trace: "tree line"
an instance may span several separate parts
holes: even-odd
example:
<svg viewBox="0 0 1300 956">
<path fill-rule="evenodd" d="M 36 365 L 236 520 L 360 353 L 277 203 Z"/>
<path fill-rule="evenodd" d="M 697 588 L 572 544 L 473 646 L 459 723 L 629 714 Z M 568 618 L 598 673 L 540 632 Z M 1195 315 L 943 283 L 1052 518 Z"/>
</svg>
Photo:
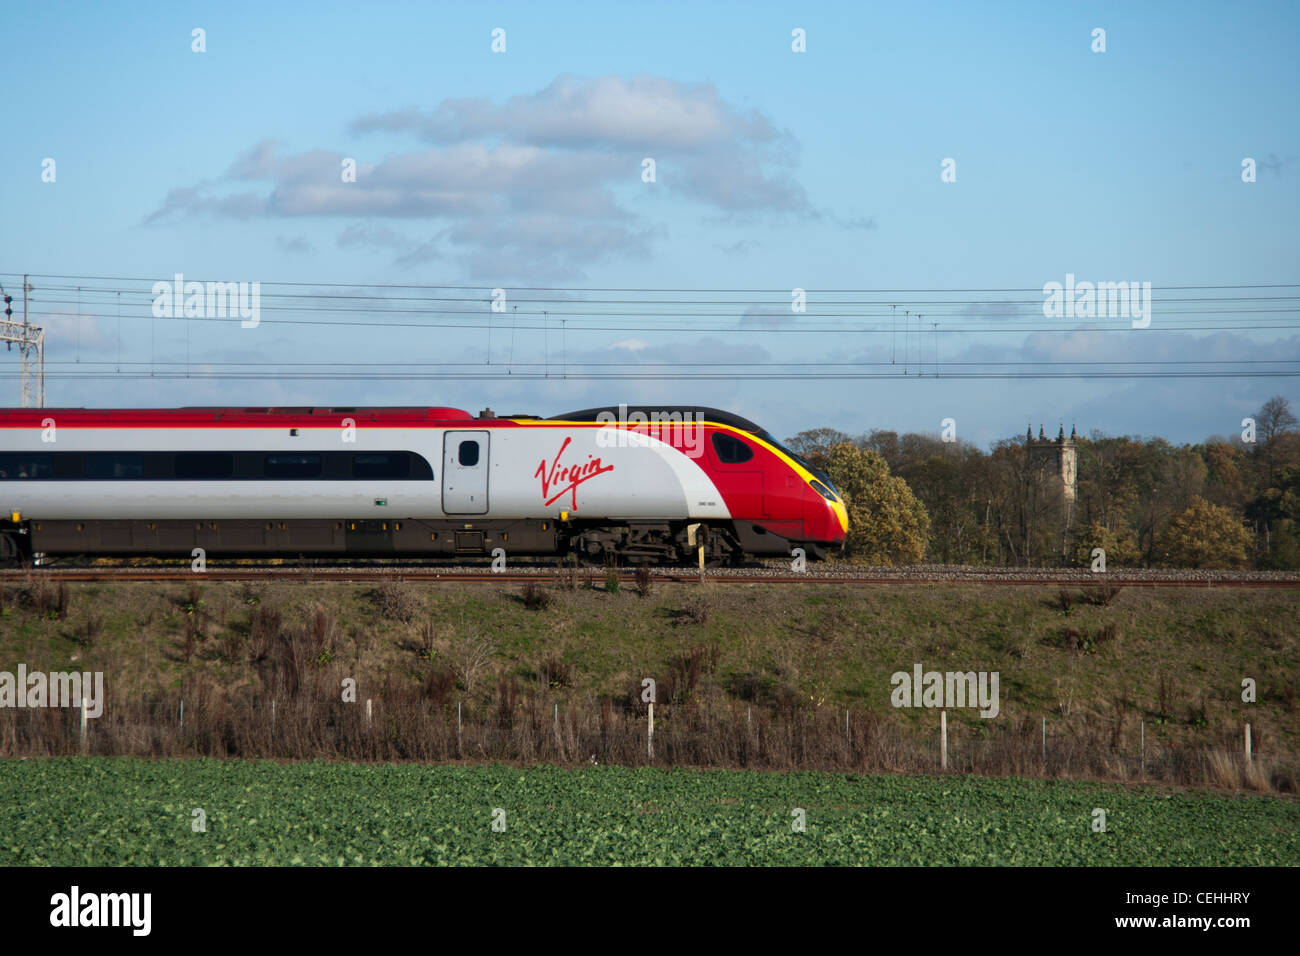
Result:
<svg viewBox="0 0 1300 956">
<path fill-rule="evenodd" d="M 1097 548 L 1104 551 L 1106 568 L 1147 567 L 1300 569 L 1300 434 L 1297 419 L 1285 397 L 1268 399 L 1238 436 L 1213 436 L 1198 444 L 1174 445 L 1164 439 L 1106 435 L 1096 431 L 1075 440 L 1077 471 L 1074 501 L 1068 500 L 1054 448 L 1025 436 L 996 441 L 987 452 L 967 442 L 878 429 L 857 437 L 829 428 L 810 429 L 786 440 L 788 445 L 831 478 L 849 506 L 850 530 L 843 557 L 864 564 L 929 563 L 1010 566 L 1095 566 Z"/>
</svg>

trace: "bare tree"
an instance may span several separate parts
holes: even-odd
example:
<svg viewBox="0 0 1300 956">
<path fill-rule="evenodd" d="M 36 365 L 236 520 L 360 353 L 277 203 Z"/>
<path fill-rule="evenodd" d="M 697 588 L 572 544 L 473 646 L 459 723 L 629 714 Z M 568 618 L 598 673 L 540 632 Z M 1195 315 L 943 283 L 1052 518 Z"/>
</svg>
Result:
<svg viewBox="0 0 1300 956">
<path fill-rule="evenodd" d="M 804 431 L 786 439 L 786 445 L 792 450 L 809 461 L 814 467 L 825 470 L 831 451 L 838 443 L 852 443 L 852 437 L 836 429 L 823 427 Z"/>
<path fill-rule="evenodd" d="M 456 644 L 452 652 L 453 666 L 467 693 L 472 693 L 480 675 L 491 663 L 498 648 L 497 642 L 489 636 L 478 634 L 474 634 L 461 638 Z"/>
<path fill-rule="evenodd" d="M 1289 402 L 1285 397 L 1278 395 L 1267 400 L 1256 414 L 1256 425 L 1258 437 L 1263 444 L 1268 445 L 1277 437 L 1295 429 L 1300 422 L 1290 409 Z"/>
<path fill-rule="evenodd" d="M 1266 485 L 1271 485 L 1276 477 L 1280 461 L 1284 464 L 1287 457 L 1285 445 L 1290 444 L 1291 436 L 1298 423 L 1297 418 L 1291 411 L 1288 400 L 1279 395 L 1271 398 L 1256 412 L 1256 428 L 1259 441 L 1257 454 L 1263 466 L 1262 477 Z"/>
</svg>

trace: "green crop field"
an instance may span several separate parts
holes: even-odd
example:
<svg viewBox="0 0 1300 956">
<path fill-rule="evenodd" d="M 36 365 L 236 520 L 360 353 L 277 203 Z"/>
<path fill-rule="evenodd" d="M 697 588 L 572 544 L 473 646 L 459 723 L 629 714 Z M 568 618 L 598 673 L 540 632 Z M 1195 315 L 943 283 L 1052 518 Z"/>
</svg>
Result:
<svg viewBox="0 0 1300 956">
<path fill-rule="evenodd" d="M 912 777 L 601 767 L 583 769 L 219 761 L 69 758 L 0 761 L 0 865 L 327 865 L 520 864 L 1003 865 L 1300 865 L 1300 803 L 1293 799 L 1130 788 L 1083 783 L 964 777 Z M 1098 807 L 1106 812 L 1106 832 L 1092 829 Z M 206 832 L 196 832 L 196 808 L 203 810 Z M 796 833 L 800 809 L 807 826 Z"/>
</svg>

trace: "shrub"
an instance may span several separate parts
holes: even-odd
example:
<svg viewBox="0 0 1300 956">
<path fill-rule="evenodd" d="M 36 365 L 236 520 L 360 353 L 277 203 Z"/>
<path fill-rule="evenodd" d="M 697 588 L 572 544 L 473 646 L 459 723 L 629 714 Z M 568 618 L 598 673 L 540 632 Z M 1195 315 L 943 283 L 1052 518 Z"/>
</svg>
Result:
<svg viewBox="0 0 1300 956">
<path fill-rule="evenodd" d="M 238 663 L 243 655 L 243 640 L 237 632 L 226 632 L 221 639 L 221 655 L 223 660 L 230 664 Z"/>
<path fill-rule="evenodd" d="M 516 681 L 502 676 L 498 680 L 496 707 L 496 714 L 498 725 L 503 728 L 509 728 L 513 726 L 515 713 L 518 703 L 519 690 Z"/>
<path fill-rule="evenodd" d="M 1081 598 L 1090 605 L 1107 607 L 1120 592 L 1121 588 L 1115 585 L 1100 585 L 1082 588 Z"/>
<path fill-rule="evenodd" d="M 449 702 L 455 689 L 456 677 L 454 669 L 446 665 L 432 667 L 425 676 L 423 684 L 423 691 L 435 708 L 442 708 Z"/>
<path fill-rule="evenodd" d="M 79 632 L 74 639 L 76 643 L 85 648 L 91 648 L 102 632 L 103 623 L 101 618 L 92 614 L 85 619 Z"/>
<path fill-rule="evenodd" d="M 680 617 L 688 623 L 696 625 L 703 625 L 708 622 L 710 608 L 708 603 L 703 597 L 694 597 L 687 600 L 682 607 Z"/>
<path fill-rule="evenodd" d="M 370 594 L 375 606 L 382 616 L 388 619 L 404 622 L 409 622 L 415 618 L 420 605 L 418 598 L 410 586 L 395 580 L 386 580 Z"/>
<path fill-rule="evenodd" d="M 551 655 L 540 664 L 539 672 L 547 686 L 551 688 L 571 687 L 573 683 L 573 667 L 555 655 Z"/>
<path fill-rule="evenodd" d="M 668 692 L 665 696 L 680 702 L 685 702 L 694 692 L 701 675 L 712 673 L 716 667 L 719 654 L 717 644 L 706 647 L 695 646 L 685 653 L 674 656 L 668 663 L 669 683 Z"/>
<path fill-rule="evenodd" d="M 306 634 L 312 657 L 318 657 L 324 653 L 331 639 L 334 627 L 333 618 L 325 608 L 319 605 L 314 605 L 310 610 L 308 614 Z"/>
<path fill-rule="evenodd" d="M 202 592 L 197 584 L 191 583 L 188 588 L 186 596 L 180 603 L 183 610 L 188 614 L 194 614 L 204 609 L 205 603 L 202 599 Z"/>
<path fill-rule="evenodd" d="M 257 605 L 250 615 L 248 650 L 250 663 L 259 663 L 267 659 L 271 651 L 273 642 L 279 638 L 282 628 L 282 616 L 278 610 Z"/>
<path fill-rule="evenodd" d="M 434 623 L 431 621 L 425 623 L 421 629 L 420 636 L 420 642 L 417 648 L 417 656 L 425 660 L 431 660 L 434 655 L 435 649 L 435 641 L 437 632 Z"/>
<path fill-rule="evenodd" d="M 636 592 L 639 597 L 644 598 L 650 594 L 652 586 L 652 576 L 648 566 L 642 565 L 636 569 L 635 576 L 635 582 Z"/>
<path fill-rule="evenodd" d="M 188 663 L 191 659 L 201 638 L 199 631 L 199 621 L 195 616 L 187 615 L 184 619 L 184 637 L 182 647 L 183 660 Z"/>
<path fill-rule="evenodd" d="M 535 583 L 531 582 L 524 585 L 522 593 L 522 600 L 525 607 L 530 610 L 545 610 L 553 604 L 554 596 L 550 591 Z"/>
<path fill-rule="evenodd" d="M 1161 720 L 1168 720 L 1173 716 L 1170 701 L 1174 693 L 1174 684 L 1162 673 L 1158 677 L 1157 692 L 1157 717 Z"/>
</svg>

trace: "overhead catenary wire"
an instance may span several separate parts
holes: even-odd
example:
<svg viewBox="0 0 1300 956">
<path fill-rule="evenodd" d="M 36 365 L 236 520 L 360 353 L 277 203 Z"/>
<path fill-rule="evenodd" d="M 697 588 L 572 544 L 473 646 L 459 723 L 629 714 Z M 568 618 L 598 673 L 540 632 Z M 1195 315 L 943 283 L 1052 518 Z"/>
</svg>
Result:
<svg viewBox="0 0 1300 956">
<path fill-rule="evenodd" d="M 572 287 L 550 286 L 512 286 L 517 291 L 606 292 L 631 292 L 748 293 L 789 294 L 789 289 L 704 288 L 696 287 Z M 941 288 L 860 288 L 844 288 L 808 289 L 808 293 L 858 293 L 881 292 L 886 293 L 939 292 L 951 293 L 1040 292 L 1040 288 L 1031 287 Z M 484 285 L 425 284 L 277 281 L 269 284 L 301 287 L 482 290 Z M 143 282 L 170 281 L 173 277 L 107 276 L 0 272 L 0 277 L 17 277 L 25 274 L 33 278 L 54 278 L 85 281 L 104 281 Z M 1202 290 L 1268 288 L 1300 288 L 1300 283 L 1259 284 L 1151 285 L 1154 290 Z M 190 277 L 194 281 L 226 281 L 209 277 L 201 279 Z"/>
<path fill-rule="evenodd" d="M 584 287 L 517 287 L 511 290 L 511 345 L 505 370 L 492 362 L 493 319 L 491 292 L 478 286 L 344 283 L 263 282 L 260 293 L 260 324 L 284 329 L 441 330 L 486 331 L 487 363 L 423 363 L 347 361 L 308 363 L 253 359 L 237 362 L 209 362 L 191 352 L 196 327 L 210 335 L 215 325 L 231 326 L 233 316 L 182 315 L 166 318 L 161 328 L 152 306 L 156 278 L 32 274 L 40 283 L 34 303 L 47 318 L 77 317 L 77 370 L 57 360 L 49 362 L 51 377 L 69 380 L 105 376 L 107 363 L 81 359 L 82 320 L 112 317 L 117 331 L 117 359 L 111 377 L 176 377 L 175 365 L 158 354 L 158 338 L 169 320 L 185 323 L 186 373 L 196 378 L 265 378 L 264 369 L 281 369 L 281 378 L 315 376 L 380 380 L 402 376 L 445 378 L 530 376 L 530 363 L 515 363 L 516 333 L 542 331 L 542 378 L 550 377 L 549 340 L 551 318 L 560 319 L 562 378 L 591 378 L 596 367 L 622 378 L 757 379 L 899 377 L 899 370 L 873 371 L 874 366 L 896 366 L 896 311 L 903 306 L 905 321 L 904 375 L 976 378 L 1292 377 L 1298 374 L 1293 360 L 1103 360 L 1072 362 L 939 362 L 939 336 L 1058 333 L 1153 336 L 1171 332 L 1246 332 L 1299 329 L 1300 294 L 1276 294 L 1300 288 L 1300 283 L 1220 284 L 1152 286 L 1153 293 L 1236 292 L 1228 295 L 1160 295 L 1145 303 L 1150 325 L 1138 332 L 1129 317 L 1045 318 L 1041 289 L 1009 287 L 930 289 L 807 289 L 814 312 L 791 313 L 788 290 Z M 891 333 L 890 362 L 569 362 L 567 332 L 580 333 L 723 333 L 738 341 L 780 340 L 808 334 L 851 336 L 865 349 L 876 334 Z M 122 322 L 150 321 L 150 371 L 121 358 Z M 933 365 L 924 360 L 924 315 L 930 315 Z M 912 361 L 911 316 L 916 315 L 916 361 Z M 236 349 L 234 338 L 220 340 L 227 349 Z M 472 364 L 492 371 L 465 371 Z M 1040 298 L 1007 298 L 1026 293 Z"/>
</svg>

